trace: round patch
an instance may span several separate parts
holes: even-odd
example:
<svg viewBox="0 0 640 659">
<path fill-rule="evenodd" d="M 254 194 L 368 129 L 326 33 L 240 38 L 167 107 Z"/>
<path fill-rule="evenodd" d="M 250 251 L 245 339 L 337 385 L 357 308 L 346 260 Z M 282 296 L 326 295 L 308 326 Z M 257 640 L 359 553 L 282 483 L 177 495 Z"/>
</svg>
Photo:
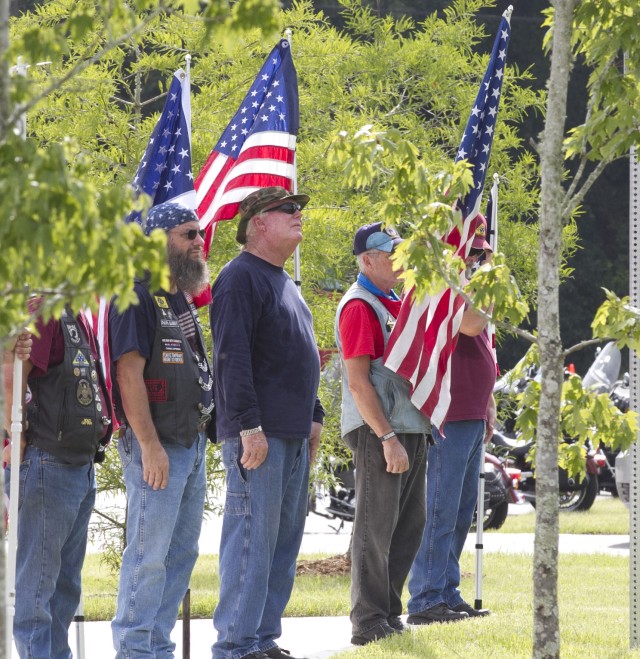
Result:
<svg viewBox="0 0 640 659">
<path fill-rule="evenodd" d="M 77 377 L 81 376 L 80 375 L 80 369 L 76 367 L 75 367 L 73 371 L 74 375 Z"/>
<path fill-rule="evenodd" d="M 88 406 L 92 403 L 93 399 L 92 387 L 89 381 L 85 379 L 79 379 L 77 387 L 76 396 L 79 403 L 84 406 Z"/>
</svg>

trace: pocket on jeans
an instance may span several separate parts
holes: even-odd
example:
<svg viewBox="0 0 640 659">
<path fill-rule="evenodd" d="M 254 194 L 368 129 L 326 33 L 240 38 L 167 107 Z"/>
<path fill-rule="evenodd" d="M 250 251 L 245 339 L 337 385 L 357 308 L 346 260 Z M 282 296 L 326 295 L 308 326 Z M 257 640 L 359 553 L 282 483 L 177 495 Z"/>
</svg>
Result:
<svg viewBox="0 0 640 659">
<path fill-rule="evenodd" d="M 130 463 L 132 458 L 131 453 L 131 439 L 126 432 L 123 436 L 118 439 L 117 449 L 123 468 L 127 467 Z"/>
<path fill-rule="evenodd" d="M 19 487 L 18 510 L 21 509 L 25 496 L 26 483 L 29 470 L 31 463 L 31 459 L 26 459 L 20 464 L 19 473 Z"/>
</svg>

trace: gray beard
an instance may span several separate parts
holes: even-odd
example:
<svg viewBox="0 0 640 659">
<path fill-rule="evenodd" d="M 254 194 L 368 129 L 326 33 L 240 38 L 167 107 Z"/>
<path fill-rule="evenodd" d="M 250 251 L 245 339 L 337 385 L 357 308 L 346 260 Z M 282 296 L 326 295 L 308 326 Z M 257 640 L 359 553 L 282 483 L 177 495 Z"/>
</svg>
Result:
<svg viewBox="0 0 640 659">
<path fill-rule="evenodd" d="M 209 272 L 207 264 L 204 260 L 199 259 L 195 260 L 186 253 L 181 253 L 169 247 L 168 250 L 168 264 L 172 278 L 178 289 L 191 295 L 195 295 L 201 292 L 209 283 Z"/>
</svg>

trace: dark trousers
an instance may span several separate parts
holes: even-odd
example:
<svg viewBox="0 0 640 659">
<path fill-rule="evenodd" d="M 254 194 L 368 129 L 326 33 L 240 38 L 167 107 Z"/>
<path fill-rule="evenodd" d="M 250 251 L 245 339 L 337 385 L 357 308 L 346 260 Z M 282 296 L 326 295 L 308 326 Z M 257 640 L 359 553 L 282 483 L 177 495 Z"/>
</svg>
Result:
<svg viewBox="0 0 640 659">
<path fill-rule="evenodd" d="M 352 449 L 355 466 L 356 506 L 352 545 L 351 590 L 351 622 L 354 633 L 364 632 L 392 616 L 402 614 L 402 590 L 421 541 L 425 522 L 425 468 L 427 451 L 426 434 L 399 434 L 398 438 L 407 452 L 409 460 L 409 470 L 401 474 L 388 474 L 381 441 L 365 425 L 345 435 L 345 443 Z"/>
</svg>

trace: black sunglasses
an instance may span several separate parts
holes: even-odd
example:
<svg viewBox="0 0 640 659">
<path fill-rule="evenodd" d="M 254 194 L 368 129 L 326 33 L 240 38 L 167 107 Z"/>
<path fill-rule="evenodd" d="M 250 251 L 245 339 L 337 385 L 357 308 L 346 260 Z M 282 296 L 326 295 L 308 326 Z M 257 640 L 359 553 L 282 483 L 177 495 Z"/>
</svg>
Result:
<svg viewBox="0 0 640 659">
<path fill-rule="evenodd" d="M 191 241 L 195 240 L 198 235 L 202 238 L 204 239 L 206 234 L 206 230 L 202 229 L 202 230 L 191 229 L 184 233 L 183 236 L 187 238 L 190 242 Z"/>
<path fill-rule="evenodd" d="M 287 202 L 272 208 L 264 209 L 263 213 L 275 212 L 277 211 L 292 215 L 296 212 L 302 209 L 301 205 L 295 202 Z"/>
</svg>

